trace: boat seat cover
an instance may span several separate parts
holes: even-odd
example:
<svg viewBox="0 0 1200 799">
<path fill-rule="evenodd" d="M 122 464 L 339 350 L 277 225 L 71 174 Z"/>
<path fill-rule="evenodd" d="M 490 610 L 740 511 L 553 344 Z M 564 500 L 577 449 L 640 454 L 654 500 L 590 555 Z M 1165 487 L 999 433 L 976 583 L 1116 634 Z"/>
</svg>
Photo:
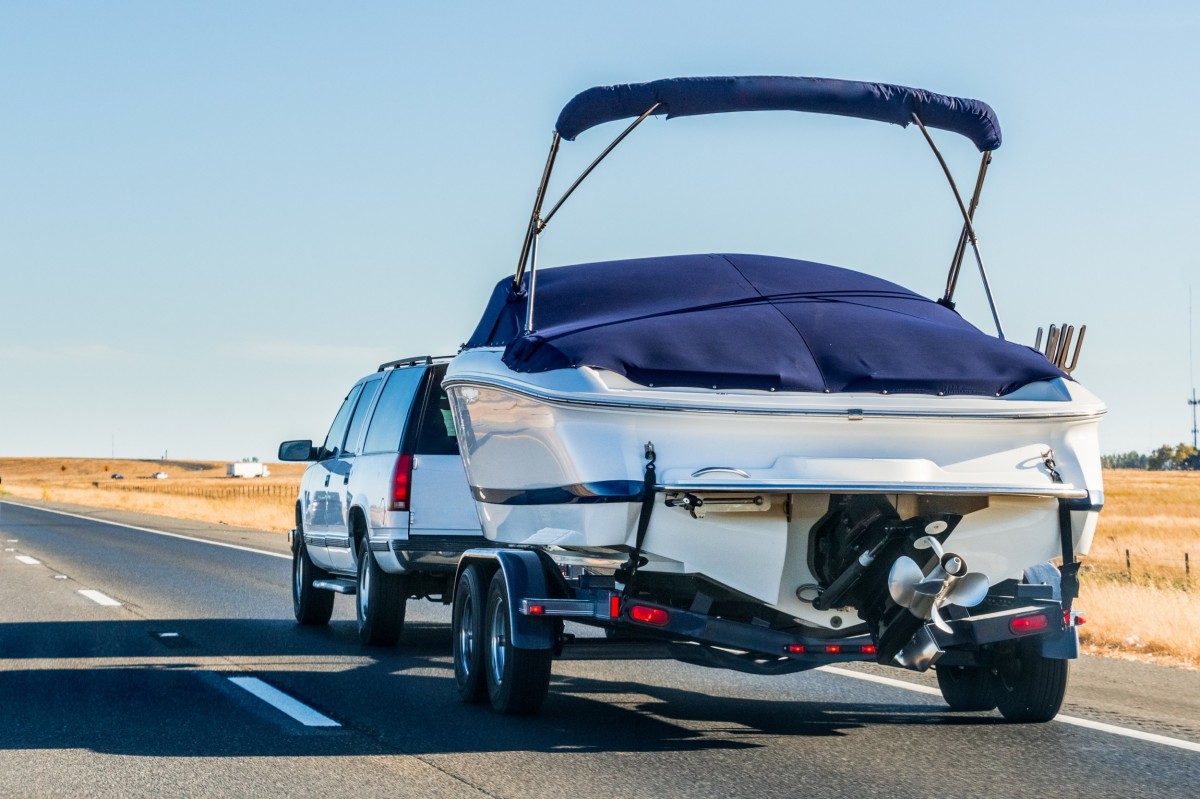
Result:
<svg viewBox="0 0 1200 799">
<path fill-rule="evenodd" d="M 528 373 L 587 366 L 613 371 L 640 385 L 809 392 L 863 392 L 1001 396 L 1036 381 L 1067 376 L 1034 349 L 985 334 L 946 307 L 883 279 L 833 266 L 770 256 L 727 254 L 698 254 L 584 264 L 537 270 L 533 334 L 523 335 L 527 293 L 513 294 L 511 277 L 499 282 L 467 348 L 505 346 L 504 362 L 512 371 Z"/>
</svg>

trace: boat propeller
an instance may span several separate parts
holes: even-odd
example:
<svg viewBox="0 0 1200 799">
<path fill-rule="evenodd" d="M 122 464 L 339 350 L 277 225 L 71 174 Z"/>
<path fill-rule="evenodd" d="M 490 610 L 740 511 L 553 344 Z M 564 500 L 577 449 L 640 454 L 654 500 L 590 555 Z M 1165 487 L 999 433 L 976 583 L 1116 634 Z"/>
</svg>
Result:
<svg viewBox="0 0 1200 799">
<path fill-rule="evenodd" d="M 927 576 L 912 558 L 901 556 L 895 561 L 889 573 L 888 586 L 891 597 L 899 605 L 906 608 L 920 619 L 928 619 L 941 630 L 948 633 L 953 632 L 939 611 L 945 605 L 955 605 L 966 608 L 974 607 L 983 601 L 989 588 L 989 582 L 985 574 L 969 572 L 965 561 L 961 556 L 943 551 L 941 544 L 931 534 L 914 541 L 913 546 L 918 549 L 932 549 L 939 559 L 938 563 Z"/>
</svg>

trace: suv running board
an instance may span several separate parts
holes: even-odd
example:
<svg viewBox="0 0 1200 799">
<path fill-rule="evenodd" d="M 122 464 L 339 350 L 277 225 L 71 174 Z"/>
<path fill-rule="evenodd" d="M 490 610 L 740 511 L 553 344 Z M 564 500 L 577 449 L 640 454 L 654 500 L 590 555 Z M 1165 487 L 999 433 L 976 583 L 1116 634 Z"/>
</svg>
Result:
<svg viewBox="0 0 1200 799">
<path fill-rule="evenodd" d="M 313 581 L 312 586 L 317 589 L 322 589 L 345 595 L 354 595 L 357 591 L 356 581 L 349 579 L 340 579 L 333 578 Z"/>
</svg>

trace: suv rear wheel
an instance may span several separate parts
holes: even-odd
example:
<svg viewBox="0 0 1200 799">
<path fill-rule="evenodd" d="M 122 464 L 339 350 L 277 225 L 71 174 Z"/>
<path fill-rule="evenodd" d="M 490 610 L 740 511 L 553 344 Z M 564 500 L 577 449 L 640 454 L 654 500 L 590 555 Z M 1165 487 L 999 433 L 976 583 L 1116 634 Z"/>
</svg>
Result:
<svg viewBox="0 0 1200 799">
<path fill-rule="evenodd" d="M 403 575 L 390 574 L 382 570 L 366 542 L 362 541 L 359 560 L 356 599 L 359 638 L 363 644 L 374 646 L 391 646 L 396 644 L 402 632 L 405 617 L 407 594 Z"/>
</svg>

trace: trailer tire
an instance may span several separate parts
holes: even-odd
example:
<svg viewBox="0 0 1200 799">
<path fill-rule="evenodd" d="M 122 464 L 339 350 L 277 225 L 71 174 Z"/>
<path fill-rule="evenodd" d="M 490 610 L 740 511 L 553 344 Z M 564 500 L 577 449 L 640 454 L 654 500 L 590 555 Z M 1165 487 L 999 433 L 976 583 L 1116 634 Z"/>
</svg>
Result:
<svg viewBox="0 0 1200 799">
<path fill-rule="evenodd" d="M 400 638 L 404 626 L 407 596 L 404 576 L 385 573 L 364 540 L 360 547 L 356 599 L 356 610 L 360 643 L 370 646 L 394 646 Z"/>
<path fill-rule="evenodd" d="M 1061 707 L 1067 686 L 1069 671 L 1069 661 L 1042 657 L 1038 640 L 1034 638 L 1020 641 L 1009 656 L 997 662 L 993 685 L 996 702 L 1000 712 L 1008 721 L 1024 723 L 1044 723 L 1054 718 Z"/>
<path fill-rule="evenodd" d="M 526 649 L 515 647 L 512 642 L 508 607 L 509 599 L 507 585 L 503 570 L 499 570 L 493 577 L 489 589 L 485 616 L 487 693 L 494 709 L 503 715 L 532 715 L 539 710 L 547 694 L 550 680 L 552 651 L 548 649 Z"/>
<path fill-rule="evenodd" d="M 488 699 L 484 660 L 484 620 L 486 596 L 484 586 L 484 573 L 481 565 L 473 564 L 465 568 L 459 578 L 454 594 L 452 618 L 454 671 L 458 690 L 462 700 L 467 703 L 478 703 Z"/>
<path fill-rule="evenodd" d="M 332 616 L 334 597 L 332 592 L 313 587 L 314 580 L 326 578 L 328 573 L 314 564 L 308 554 L 302 531 L 298 528 L 295 534 L 296 543 L 293 548 L 292 583 L 293 606 L 295 618 L 299 624 L 309 626 L 321 626 L 327 624 Z"/>
<path fill-rule="evenodd" d="M 990 669 L 971 666 L 935 666 L 938 685 L 944 699 L 953 711 L 990 711 L 997 707 L 995 696 L 993 676 Z"/>
</svg>

